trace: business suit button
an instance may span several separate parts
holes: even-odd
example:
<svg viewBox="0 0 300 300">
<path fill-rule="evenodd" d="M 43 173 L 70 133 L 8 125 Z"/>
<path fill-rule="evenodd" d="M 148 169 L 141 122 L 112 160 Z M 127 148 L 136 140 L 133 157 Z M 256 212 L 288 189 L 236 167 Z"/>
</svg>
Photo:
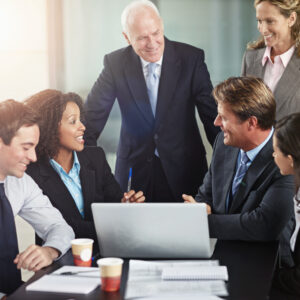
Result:
<svg viewBox="0 0 300 300">
<path fill-rule="evenodd" d="M 155 134 L 154 136 L 154 140 L 158 140 L 158 134 Z"/>
<path fill-rule="evenodd" d="M 154 159 L 152 157 L 148 157 L 147 160 L 147 162 L 150 162 Z"/>
</svg>

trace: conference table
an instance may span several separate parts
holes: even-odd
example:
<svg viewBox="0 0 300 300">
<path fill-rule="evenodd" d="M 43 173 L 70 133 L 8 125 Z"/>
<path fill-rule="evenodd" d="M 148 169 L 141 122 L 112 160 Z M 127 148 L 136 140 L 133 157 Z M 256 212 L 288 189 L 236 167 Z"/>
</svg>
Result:
<svg viewBox="0 0 300 300">
<path fill-rule="evenodd" d="M 229 279 L 227 285 L 229 296 L 223 299 L 236 300 L 263 300 L 267 299 L 271 284 L 273 274 L 276 264 L 278 253 L 278 242 L 254 242 L 232 241 L 218 241 L 216 245 L 212 259 L 218 259 L 221 265 L 226 265 L 228 269 Z M 13 300 L 19 299 L 26 300 L 76 300 L 86 299 L 109 300 L 120 300 L 124 299 L 124 295 L 128 273 L 128 260 L 125 260 L 120 291 L 109 293 L 101 291 L 100 287 L 96 288 L 94 291 L 87 295 L 75 294 L 67 294 L 36 292 L 29 292 L 25 290 L 26 286 L 39 278 L 45 274 L 49 273 L 64 265 L 73 265 L 73 260 L 71 250 L 67 254 L 50 266 L 39 271 L 28 281 L 25 283 L 11 295 L 6 299 Z"/>
</svg>

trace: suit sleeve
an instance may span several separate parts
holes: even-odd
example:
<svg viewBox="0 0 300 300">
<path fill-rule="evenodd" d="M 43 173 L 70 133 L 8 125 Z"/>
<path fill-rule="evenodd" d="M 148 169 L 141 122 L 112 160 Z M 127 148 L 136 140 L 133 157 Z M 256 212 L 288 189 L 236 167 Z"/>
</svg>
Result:
<svg viewBox="0 0 300 300">
<path fill-rule="evenodd" d="M 294 255 L 295 262 L 295 266 L 291 268 L 285 268 L 279 269 L 274 278 L 274 280 L 273 285 L 286 293 L 297 295 L 300 297 L 300 234 L 298 233 L 296 245 Z"/>
<path fill-rule="evenodd" d="M 215 237 L 219 239 L 230 240 L 255 240 L 260 241 L 275 240 L 279 239 L 280 234 L 290 219 L 293 214 L 293 181 L 291 176 L 282 176 L 277 173 L 274 177 L 266 190 L 261 192 L 258 190 L 250 192 L 245 205 L 246 208 L 247 203 L 252 203 L 256 200 L 259 204 L 255 209 L 251 209 L 247 211 L 244 208 L 244 212 L 235 214 L 211 214 L 208 218 L 211 237 Z"/>
<path fill-rule="evenodd" d="M 47 196 L 43 195 L 42 191 L 29 175 L 25 174 L 24 179 L 27 183 L 24 189 L 24 196 L 25 200 L 22 209 L 19 213 L 20 216 L 30 223 L 36 232 L 45 242 L 43 246 L 49 246 L 58 249 L 62 255 L 70 248 L 71 241 L 74 237 L 74 233 L 71 227 L 66 222 L 58 210 L 52 206 Z"/>
<path fill-rule="evenodd" d="M 107 54 L 104 58 L 104 68 L 98 78 L 88 96 L 84 108 L 85 112 L 84 121 L 86 126 L 86 130 L 84 136 L 86 145 L 91 145 L 95 146 L 97 144 L 97 140 L 105 125 L 113 105 L 116 98 L 116 88 L 115 88 L 113 76 L 109 61 L 109 57 Z"/>
<path fill-rule="evenodd" d="M 212 95 L 212 85 L 207 67 L 204 60 L 204 53 L 201 49 L 201 53 L 198 56 L 194 73 L 193 83 L 193 87 L 195 95 L 194 97 L 198 113 L 201 120 L 203 124 L 207 138 L 211 145 L 213 145 L 216 136 L 220 131 L 218 127 L 214 126 L 214 121 L 217 115 L 217 106 Z"/>
<path fill-rule="evenodd" d="M 213 148 L 213 154 L 211 163 L 207 173 L 206 174 L 203 181 L 202 185 L 199 187 L 197 195 L 195 196 L 195 200 L 198 202 L 206 203 L 207 204 L 213 208 L 213 204 L 212 187 L 212 174 L 211 167 L 214 163 L 216 151 L 215 152 L 216 146 L 220 138 L 220 134 L 217 135 Z"/>
<path fill-rule="evenodd" d="M 247 70 L 246 57 L 247 52 L 245 52 L 243 56 L 242 63 L 241 72 L 241 76 L 245 76 L 247 75 L 246 70 Z"/>
<path fill-rule="evenodd" d="M 123 197 L 123 193 L 122 192 L 119 184 L 112 173 L 109 165 L 106 159 L 104 151 L 100 148 L 97 148 L 101 151 L 103 159 L 103 182 L 104 196 L 105 202 L 120 202 Z"/>
</svg>

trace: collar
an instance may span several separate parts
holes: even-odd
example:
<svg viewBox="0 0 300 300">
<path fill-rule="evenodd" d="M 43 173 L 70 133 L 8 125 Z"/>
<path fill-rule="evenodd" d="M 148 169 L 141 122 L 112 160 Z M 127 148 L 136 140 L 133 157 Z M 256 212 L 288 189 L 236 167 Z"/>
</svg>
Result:
<svg viewBox="0 0 300 300">
<path fill-rule="evenodd" d="M 255 148 L 248 151 L 246 153 L 248 157 L 251 161 L 252 162 L 255 158 L 256 156 L 260 151 L 268 142 L 272 137 L 274 130 L 273 126 L 267 138 L 259 145 Z M 241 150 L 239 151 L 244 151 L 242 150 Z"/>
<path fill-rule="evenodd" d="M 281 60 L 282 63 L 284 67 L 286 67 L 290 60 L 295 50 L 295 45 L 294 45 L 285 52 L 278 56 Z M 271 47 L 266 47 L 266 49 L 263 56 L 262 61 L 262 66 L 264 66 L 268 60 L 271 62 Z"/>
<path fill-rule="evenodd" d="M 142 65 L 143 69 L 147 67 L 147 66 L 150 62 L 145 61 L 141 56 L 140 58 Z M 154 62 L 160 66 L 162 65 L 163 55 L 162 55 L 160 59 L 156 62 Z"/>
<path fill-rule="evenodd" d="M 79 171 L 80 169 L 80 165 L 77 154 L 74 150 L 73 152 L 73 156 L 74 160 L 73 165 L 70 171 L 71 172 L 74 168 Z M 60 173 L 61 172 L 62 172 L 66 173 L 59 163 L 57 163 L 54 159 L 50 159 L 50 163 L 55 170 Z"/>
</svg>

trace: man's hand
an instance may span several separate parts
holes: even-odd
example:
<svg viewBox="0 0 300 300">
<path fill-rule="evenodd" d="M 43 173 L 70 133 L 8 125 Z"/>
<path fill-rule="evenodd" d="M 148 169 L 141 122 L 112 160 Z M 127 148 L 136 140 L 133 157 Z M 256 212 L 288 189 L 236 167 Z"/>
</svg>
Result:
<svg viewBox="0 0 300 300">
<path fill-rule="evenodd" d="M 184 203 L 197 203 L 195 199 L 192 196 L 184 194 L 183 193 L 182 197 L 184 201 Z M 207 203 L 206 206 L 207 214 L 210 215 L 211 213 L 211 208 Z"/>
<path fill-rule="evenodd" d="M 132 202 L 141 203 L 145 201 L 145 196 L 144 196 L 142 191 L 140 191 L 136 193 L 135 192 L 134 190 L 130 190 L 129 192 L 125 193 L 124 192 L 124 196 L 121 200 L 121 202 L 125 203 L 126 202 Z"/>
<path fill-rule="evenodd" d="M 193 197 L 189 195 L 183 194 L 182 197 L 184 201 L 184 203 L 197 203 Z"/>
<path fill-rule="evenodd" d="M 31 245 L 24 251 L 18 254 L 13 262 L 18 265 L 17 266 L 18 269 L 22 269 L 21 268 L 36 272 L 42 268 L 51 264 L 55 258 L 56 258 L 60 255 L 59 251 L 54 248 L 50 247 L 43 247 L 35 245 Z"/>
</svg>

